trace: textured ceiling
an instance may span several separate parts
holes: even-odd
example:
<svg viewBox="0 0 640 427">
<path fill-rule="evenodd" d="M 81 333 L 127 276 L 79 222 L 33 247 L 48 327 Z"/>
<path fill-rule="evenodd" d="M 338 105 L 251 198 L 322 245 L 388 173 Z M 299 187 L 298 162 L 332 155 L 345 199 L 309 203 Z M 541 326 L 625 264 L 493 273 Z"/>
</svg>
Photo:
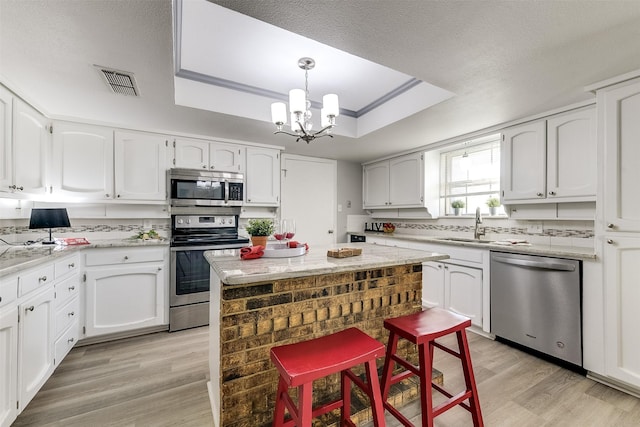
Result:
<svg viewBox="0 0 640 427">
<path fill-rule="evenodd" d="M 583 92 L 586 85 L 640 68 L 640 1 L 425 1 L 381 0 L 321 1 L 295 0 L 219 1 L 215 3 L 436 85 L 457 94 L 453 98 L 361 138 L 340 137 L 307 145 L 294 142 L 286 137 L 272 135 L 273 128 L 269 123 L 175 105 L 173 79 L 172 3 L 168 0 L 0 0 L 0 80 L 46 112 L 56 117 L 76 117 L 95 122 L 283 145 L 287 152 L 357 161 L 363 161 L 424 145 L 592 98 L 592 94 Z M 142 95 L 136 99 L 110 93 L 92 65 L 96 64 L 134 72 Z M 233 45 L 233 40 L 219 41 Z"/>
</svg>

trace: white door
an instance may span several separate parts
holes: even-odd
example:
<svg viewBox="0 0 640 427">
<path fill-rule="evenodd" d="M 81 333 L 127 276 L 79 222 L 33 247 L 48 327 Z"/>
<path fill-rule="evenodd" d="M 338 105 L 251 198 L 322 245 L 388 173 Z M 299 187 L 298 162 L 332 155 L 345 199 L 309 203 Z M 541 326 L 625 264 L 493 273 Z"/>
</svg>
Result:
<svg viewBox="0 0 640 427">
<path fill-rule="evenodd" d="M 232 172 L 245 173 L 245 148 L 237 145 L 215 142 L 211 142 L 209 148 L 209 160 L 210 170 L 225 172 Z"/>
<path fill-rule="evenodd" d="M 245 191 L 245 204 L 259 206 L 278 206 L 280 201 L 281 184 L 280 179 L 280 151 L 275 149 L 252 147 L 246 148 L 246 168 Z"/>
<path fill-rule="evenodd" d="M 389 203 L 389 160 L 363 166 L 363 208 L 388 207 Z"/>
<path fill-rule="evenodd" d="M 13 153 L 14 161 L 13 165 L 14 181 L 18 191 L 31 194 L 44 194 L 47 189 L 47 177 L 49 162 L 49 136 L 47 120 L 44 116 L 30 106 L 15 97 L 13 108 Z"/>
<path fill-rule="evenodd" d="M 428 307 L 444 307 L 444 267 L 442 263 L 430 262 L 424 262 L 422 269 L 422 305 Z"/>
<path fill-rule="evenodd" d="M 337 162 L 333 160 L 283 154 L 282 159 L 282 174 L 281 178 L 282 186 L 281 218 L 292 219 L 296 220 L 296 236 L 294 240 L 309 243 L 310 247 L 332 244 L 336 242 L 336 232 L 337 214 L 336 210 L 337 198 Z"/>
<path fill-rule="evenodd" d="M 474 325 L 482 328 L 482 269 L 472 268 L 450 264 L 445 266 L 445 308 L 456 313 L 469 317 Z"/>
<path fill-rule="evenodd" d="M 9 186 L 13 183 L 12 168 L 12 127 L 11 123 L 12 117 L 12 106 L 13 98 L 10 92 L 0 86 L 0 191 L 10 191 Z"/>
<path fill-rule="evenodd" d="M 546 193 L 546 121 L 541 121 L 506 129 L 503 132 L 502 159 L 502 174 L 501 185 L 503 193 L 503 201 L 520 200 L 543 199 Z"/>
<path fill-rule="evenodd" d="M 389 160 L 389 201 L 391 207 L 419 207 L 423 206 L 424 198 L 424 176 L 423 157 L 422 153 L 414 153 Z"/>
<path fill-rule="evenodd" d="M 174 149 L 173 167 L 177 168 L 200 169 L 209 170 L 209 142 L 202 140 L 180 139 L 175 139 L 173 143 Z"/>
</svg>

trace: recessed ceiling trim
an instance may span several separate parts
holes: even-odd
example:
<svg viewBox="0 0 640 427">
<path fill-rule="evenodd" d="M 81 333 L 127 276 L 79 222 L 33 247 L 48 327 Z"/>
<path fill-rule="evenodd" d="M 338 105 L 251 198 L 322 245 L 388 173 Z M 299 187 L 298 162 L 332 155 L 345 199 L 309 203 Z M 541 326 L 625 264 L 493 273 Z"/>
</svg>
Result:
<svg viewBox="0 0 640 427">
<path fill-rule="evenodd" d="M 377 99 L 372 102 L 366 106 L 357 111 L 355 117 L 359 117 L 369 112 L 396 97 L 418 85 L 423 82 L 417 79 L 413 78 L 391 91 Z"/>
<path fill-rule="evenodd" d="M 288 95 L 255 86 L 248 85 L 225 79 L 223 79 L 185 69 L 181 69 L 176 73 L 176 77 L 178 77 L 202 83 L 209 84 L 229 89 L 243 92 L 288 102 Z M 344 108 L 340 108 L 340 114 L 346 116 L 357 118 L 357 112 Z M 311 100 L 311 105 L 313 109 L 321 109 L 323 105 L 319 102 Z"/>
</svg>

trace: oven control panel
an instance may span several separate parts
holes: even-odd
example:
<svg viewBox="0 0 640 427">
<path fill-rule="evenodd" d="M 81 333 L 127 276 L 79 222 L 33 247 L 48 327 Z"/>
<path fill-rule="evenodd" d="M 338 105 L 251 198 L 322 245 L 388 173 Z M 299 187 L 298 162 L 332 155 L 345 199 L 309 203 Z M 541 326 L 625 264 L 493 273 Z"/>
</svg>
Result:
<svg viewBox="0 0 640 427">
<path fill-rule="evenodd" d="M 217 215 L 213 216 L 199 215 L 175 215 L 173 218 L 173 229 L 190 228 L 221 228 L 236 227 L 236 216 L 232 215 Z"/>
</svg>

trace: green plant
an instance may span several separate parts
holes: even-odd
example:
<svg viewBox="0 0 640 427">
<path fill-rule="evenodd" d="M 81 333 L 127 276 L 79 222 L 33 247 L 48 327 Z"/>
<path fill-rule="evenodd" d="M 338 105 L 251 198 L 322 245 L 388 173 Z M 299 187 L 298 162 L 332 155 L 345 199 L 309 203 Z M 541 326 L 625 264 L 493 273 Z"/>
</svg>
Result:
<svg viewBox="0 0 640 427">
<path fill-rule="evenodd" d="M 273 221 L 270 219 L 250 219 L 245 227 L 245 229 L 249 235 L 254 236 L 268 236 L 273 233 L 274 229 Z"/>
<path fill-rule="evenodd" d="M 459 199 L 457 200 L 453 200 L 451 203 L 451 207 L 454 208 L 463 208 L 465 207 L 465 203 L 463 200 Z"/>
<path fill-rule="evenodd" d="M 486 202 L 487 206 L 490 207 L 499 207 L 500 205 L 500 201 L 499 199 L 494 197 L 490 197 Z"/>
</svg>

